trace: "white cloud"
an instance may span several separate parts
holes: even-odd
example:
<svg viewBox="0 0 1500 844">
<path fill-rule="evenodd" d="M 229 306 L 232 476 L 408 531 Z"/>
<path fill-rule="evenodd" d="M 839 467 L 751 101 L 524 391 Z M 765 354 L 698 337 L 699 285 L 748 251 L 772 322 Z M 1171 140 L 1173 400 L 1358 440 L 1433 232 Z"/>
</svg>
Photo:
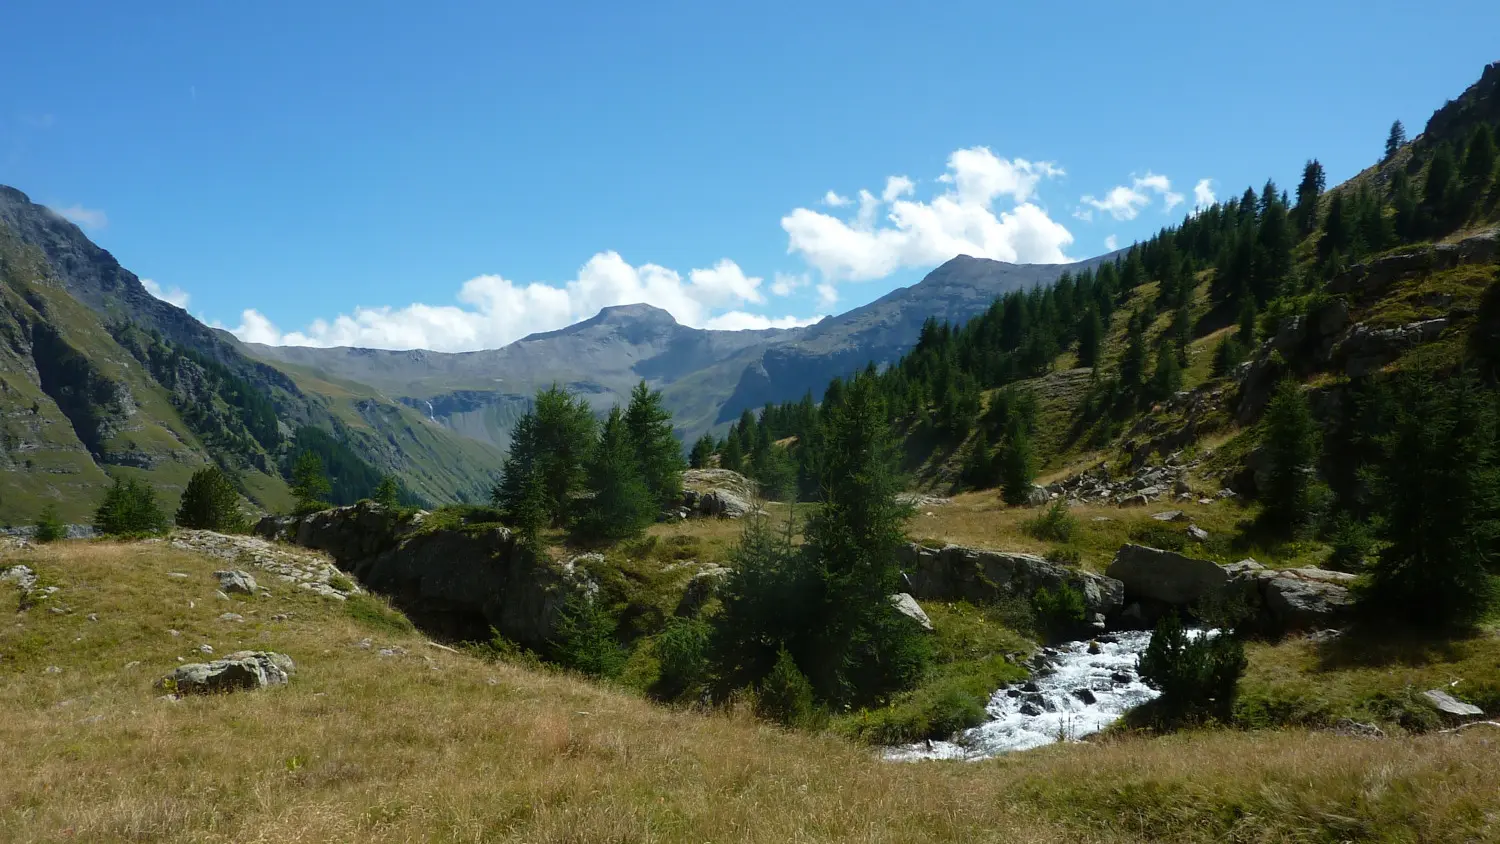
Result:
<svg viewBox="0 0 1500 844">
<path fill-rule="evenodd" d="M 807 274 L 791 274 L 776 272 L 769 290 L 776 296 L 787 296 L 797 289 L 806 285 L 811 281 Z"/>
<path fill-rule="evenodd" d="M 1092 222 L 1093 216 L 1093 211 L 1088 208 L 1079 208 L 1072 211 L 1072 216 L 1075 218 L 1085 222 Z"/>
<path fill-rule="evenodd" d="M 180 288 L 174 286 L 164 289 L 154 280 L 147 278 L 143 278 L 139 280 L 143 286 L 153 297 L 167 302 L 180 308 L 186 308 L 190 300 L 190 294 Z"/>
<path fill-rule="evenodd" d="M 1202 178 L 1194 185 L 1194 211 L 1200 211 L 1216 203 L 1216 196 L 1212 189 L 1213 181 L 1207 178 Z"/>
<path fill-rule="evenodd" d="M 1109 213 L 1115 220 L 1133 220 L 1143 207 L 1149 203 L 1149 197 L 1137 190 L 1122 185 L 1114 187 L 1101 199 L 1088 195 L 1081 196 L 1081 202 L 1094 208 Z"/>
<path fill-rule="evenodd" d="M 890 203 L 903 196 L 914 193 L 915 183 L 905 175 L 888 177 L 885 189 L 883 190 L 881 198 L 883 202 Z"/>
<path fill-rule="evenodd" d="M 1152 193 L 1162 198 L 1165 213 L 1185 201 L 1184 196 L 1172 190 L 1170 180 L 1166 176 L 1148 171 L 1144 176 L 1132 176 L 1132 184 L 1128 186 L 1121 185 L 1113 188 L 1101 199 L 1090 194 L 1082 197 L 1080 201 L 1094 209 L 1109 213 L 1115 220 L 1131 220 L 1136 218 L 1142 209 L 1150 204 Z M 1081 209 L 1073 214 L 1076 218 L 1087 221 L 1092 220 L 1092 212 L 1088 209 Z"/>
<path fill-rule="evenodd" d="M 52 207 L 51 210 L 68 220 L 83 228 L 94 230 L 106 228 L 108 224 L 107 214 L 102 210 L 87 208 L 78 204 L 64 207 Z"/>
<path fill-rule="evenodd" d="M 820 315 L 805 319 L 792 316 L 772 318 L 740 311 L 731 311 L 711 319 L 703 326 L 710 329 L 731 331 L 746 330 L 761 330 L 773 328 L 786 329 L 813 325 L 825 317 Z"/>
<path fill-rule="evenodd" d="M 1059 263 L 1068 260 L 1062 249 L 1073 242 L 1073 236 L 1031 200 L 1041 179 L 1063 175 L 1063 171 L 1052 163 L 1000 159 L 986 147 L 954 151 L 948 161 L 948 171 L 938 179 L 949 188 L 927 202 L 903 197 L 913 192 L 904 176 L 888 179 L 884 194 L 893 197 L 886 202 L 867 191 L 860 191 L 859 212 L 849 221 L 807 208 L 795 208 L 780 221 L 789 238 L 788 252 L 798 253 L 822 274 L 825 284 L 882 278 L 902 268 L 932 266 L 962 254 L 1014 262 Z M 997 213 L 993 204 L 999 197 L 1008 197 L 1015 206 Z M 886 208 L 884 220 L 876 220 L 881 206 Z"/>
<path fill-rule="evenodd" d="M 1113 252 L 1119 248 L 1118 236 L 1111 234 L 1106 237 L 1104 241 L 1105 248 L 1109 252 Z"/>
<path fill-rule="evenodd" d="M 654 264 L 631 265 L 613 251 L 597 253 L 579 271 L 575 279 L 562 285 L 535 283 L 521 285 L 497 275 L 480 275 L 464 283 L 455 297 L 459 304 L 439 305 L 416 303 L 401 307 L 358 307 L 331 320 L 317 319 L 300 331 L 283 332 L 256 310 L 246 310 L 232 332 L 245 341 L 281 345 L 333 346 L 460 351 L 499 347 L 532 333 L 557 329 L 592 316 L 605 306 L 645 303 L 668 310 L 680 323 L 705 328 L 716 319 L 745 320 L 713 311 L 740 304 L 764 302 L 761 277 L 747 276 L 737 264 L 725 258 L 708 269 L 692 269 L 685 278 L 674 270 Z M 784 320 L 767 320 L 767 326 L 788 324 Z"/>
<path fill-rule="evenodd" d="M 838 293 L 836 288 L 833 284 L 827 283 L 819 283 L 816 288 L 818 296 L 820 308 L 829 308 L 838 302 Z"/>
<path fill-rule="evenodd" d="M 844 207 L 851 204 L 851 200 L 847 197 L 841 196 L 829 189 L 822 200 L 823 204 L 832 207 Z"/>
</svg>

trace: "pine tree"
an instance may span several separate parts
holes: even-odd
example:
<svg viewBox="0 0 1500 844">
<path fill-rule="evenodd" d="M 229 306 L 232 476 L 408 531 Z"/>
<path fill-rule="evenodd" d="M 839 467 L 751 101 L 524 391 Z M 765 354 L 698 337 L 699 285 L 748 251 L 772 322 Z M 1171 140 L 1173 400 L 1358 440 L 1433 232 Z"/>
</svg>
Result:
<svg viewBox="0 0 1500 844">
<path fill-rule="evenodd" d="M 994 463 L 993 456 L 990 452 L 988 439 L 984 427 L 980 427 L 971 439 L 961 475 L 965 484 L 974 489 L 983 489 L 993 485 Z"/>
<path fill-rule="evenodd" d="M 175 519 L 177 525 L 181 527 L 226 532 L 235 532 L 245 529 L 245 518 L 239 509 L 239 495 L 231 482 L 218 466 L 210 465 L 193 473 L 184 491 Z"/>
<path fill-rule="evenodd" d="M 297 512 L 302 513 L 324 509 L 328 506 L 326 499 L 332 488 L 324 468 L 323 460 L 314 452 L 309 450 L 301 452 L 294 464 L 290 489 L 297 502 Z"/>
<path fill-rule="evenodd" d="M 1183 379 L 1176 350 L 1169 344 L 1164 343 L 1157 349 L 1156 364 L 1150 385 L 1149 395 L 1153 400 L 1162 401 L 1168 398 L 1181 389 Z"/>
<path fill-rule="evenodd" d="M 1371 583 L 1359 600 L 1371 612 L 1385 619 L 1393 615 L 1426 627 L 1465 627 L 1481 619 L 1495 603 L 1495 592 L 1487 570 L 1500 535 L 1500 473 L 1496 459 L 1496 424 L 1493 400 L 1468 379 L 1457 379 L 1439 386 L 1422 381 L 1408 386 L 1398 403 L 1395 429 L 1384 441 L 1385 458 L 1378 464 L 1377 485 L 1384 511 L 1379 533 L 1386 544 L 1371 572 Z"/>
<path fill-rule="evenodd" d="M 1246 300 L 1242 305 L 1239 312 L 1236 337 L 1246 350 L 1253 350 L 1257 344 L 1257 314 L 1254 302 Z"/>
<path fill-rule="evenodd" d="M 714 451 L 715 442 L 711 434 L 705 433 L 695 442 L 689 457 L 689 466 L 693 469 L 701 469 L 708 468 Z"/>
<path fill-rule="evenodd" d="M 624 417 L 644 479 L 657 507 L 672 507 L 682 498 L 682 483 L 681 476 L 684 466 L 680 443 L 674 433 L 671 414 L 663 407 L 661 391 L 651 391 L 643 379 L 634 389 Z"/>
<path fill-rule="evenodd" d="M 57 506 L 49 502 L 42 509 L 37 518 L 32 536 L 33 540 L 39 543 L 50 543 L 67 538 L 67 526 L 62 520 L 58 513 Z"/>
<path fill-rule="evenodd" d="M 1262 496 L 1264 503 L 1263 517 L 1269 525 L 1291 535 L 1312 521 L 1312 492 L 1319 451 L 1320 435 L 1304 393 L 1295 381 L 1287 379 L 1278 384 L 1265 414 L 1265 444 L 1271 463 L 1269 487 Z"/>
<path fill-rule="evenodd" d="M 1000 479 L 1003 499 L 1008 505 L 1019 506 L 1030 504 L 1035 478 L 1034 456 L 1029 434 L 1023 424 L 1013 423 L 1009 428 L 1006 439 L 1000 454 Z"/>
<path fill-rule="evenodd" d="M 1494 174 L 1497 153 L 1494 135 L 1489 125 L 1481 122 L 1475 128 L 1469 139 L 1468 148 L 1463 162 L 1462 175 L 1470 195 L 1476 200 L 1488 189 Z"/>
<path fill-rule="evenodd" d="M 888 597 L 897 591 L 900 576 L 897 554 L 905 539 L 905 522 L 911 509 L 897 498 L 902 486 L 896 471 L 898 453 L 876 377 L 861 375 L 848 385 L 842 404 L 825 411 L 823 425 L 822 504 L 806 524 L 803 559 L 817 569 L 821 582 L 818 629 L 805 654 L 793 654 L 819 694 L 831 703 L 864 704 L 912 684 L 921 674 L 928 658 L 923 633 L 892 607 Z"/>
<path fill-rule="evenodd" d="M 387 474 L 382 477 L 372 496 L 374 502 L 388 508 L 398 508 L 400 501 L 399 485 L 393 475 Z"/>
<path fill-rule="evenodd" d="M 652 523 L 659 505 L 642 474 L 634 441 L 624 414 L 617 405 L 610 412 L 603 425 L 600 437 L 585 464 L 585 489 L 590 495 L 582 505 L 578 526 L 583 535 L 594 539 L 617 540 L 638 536 Z"/>
<path fill-rule="evenodd" d="M 1128 328 L 1127 347 L 1120 363 L 1120 378 L 1122 389 L 1132 398 L 1141 396 L 1146 379 L 1148 360 L 1145 338 L 1145 319 L 1138 313 L 1131 318 Z"/>
<path fill-rule="evenodd" d="M 168 526 L 167 520 L 159 505 L 153 488 L 146 482 L 138 479 L 117 477 L 95 514 L 94 527 L 101 534 L 108 536 L 134 536 L 164 533 Z"/>
<path fill-rule="evenodd" d="M 1392 158 L 1406 142 L 1406 136 L 1404 126 L 1399 119 L 1393 122 L 1388 135 L 1385 146 L 1385 158 L 1388 159 Z"/>
<path fill-rule="evenodd" d="M 1455 220 L 1460 187 L 1453 149 L 1446 142 L 1438 145 L 1430 163 L 1423 193 L 1423 201 L 1436 227 L 1430 234 L 1444 233 Z"/>
<path fill-rule="evenodd" d="M 495 502 L 514 522 L 521 507 L 527 484 L 535 473 L 544 490 L 548 523 L 554 526 L 565 525 L 574 516 L 574 500 L 584 483 L 583 464 L 594 445 L 596 422 L 586 401 L 572 396 L 555 384 L 537 393 L 532 408 L 514 425 L 509 453 L 505 462 L 501 482 L 491 494 Z"/>
<path fill-rule="evenodd" d="M 541 534 L 551 521 L 550 509 L 545 483 L 541 473 L 534 469 L 518 480 L 517 496 L 510 504 L 507 514 L 519 545 L 535 554 L 541 550 Z"/>
<path fill-rule="evenodd" d="M 740 438 L 736 435 L 732 435 L 726 438 L 726 443 L 720 454 L 719 468 L 731 471 L 739 472 L 744 469 L 744 456 L 740 444 Z"/>
<path fill-rule="evenodd" d="M 1297 190 L 1297 202 L 1293 213 L 1299 232 L 1304 236 L 1309 235 L 1317 229 L 1318 215 L 1318 201 L 1326 186 L 1326 175 L 1320 163 L 1315 159 L 1306 162 L 1302 179 Z"/>
<path fill-rule="evenodd" d="M 1394 234 L 1403 241 L 1416 240 L 1422 236 L 1422 223 L 1416 194 L 1409 177 L 1404 170 L 1398 169 L 1392 179 L 1391 203 L 1395 212 L 1393 220 Z"/>
<path fill-rule="evenodd" d="M 1099 362 L 1100 345 L 1104 336 L 1104 327 L 1097 305 L 1091 304 L 1080 319 L 1077 329 L 1078 341 L 1078 355 L 1079 365 L 1083 367 L 1095 367 Z"/>
<path fill-rule="evenodd" d="M 1329 203 L 1328 211 L 1324 221 L 1322 238 L 1317 242 L 1320 261 L 1328 262 L 1336 256 L 1346 256 L 1350 254 L 1355 238 L 1355 228 L 1354 221 L 1346 205 L 1345 192 L 1341 190 L 1334 193 Z"/>
</svg>

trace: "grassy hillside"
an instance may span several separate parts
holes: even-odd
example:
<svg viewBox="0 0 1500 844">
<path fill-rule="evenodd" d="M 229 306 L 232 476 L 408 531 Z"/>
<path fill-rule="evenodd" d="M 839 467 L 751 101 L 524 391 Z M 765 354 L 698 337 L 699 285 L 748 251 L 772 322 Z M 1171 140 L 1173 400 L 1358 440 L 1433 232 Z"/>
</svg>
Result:
<svg viewBox="0 0 1500 844">
<path fill-rule="evenodd" d="M 154 485 L 165 506 L 173 508 L 193 471 L 205 464 L 209 450 L 173 404 L 172 397 L 131 352 L 120 345 L 94 314 L 57 285 L 43 259 L 0 226 L 0 328 L 5 340 L 0 353 L 5 365 L 0 381 L 0 406 L 4 441 L 0 461 L 0 521 L 18 524 L 32 520 L 45 505 L 52 504 L 66 521 L 88 522 L 110 476 L 139 476 Z M 247 490 L 263 506 L 284 496 L 285 484 L 252 466 L 245 469 Z"/>
<path fill-rule="evenodd" d="M 836 736 L 787 733 L 732 711 L 711 714 L 662 708 L 626 693 L 520 664 L 487 661 L 433 647 L 390 611 L 367 599 L 341 604 L 261 578 L 272 594 L 261 600 L 217 600 L 212 572 L 223 563 L 154 544 L 72 543 L 3 555 L 0 566 L 24 562 L 55 586 L 62 615 L 34 607 L 0 630 L 1 738 L 13 761 L 0 772 L 0 836 L 10 840 L 715 841 L 1179 841 L 1268 840 L 1475 841 L 1493 837 L 1500 798 L 1492 787 L 1500 746 L 1481 729 L 1378 740 L 1303 730 L 1200 732 L 1162 738 L 1120 737 L 1054 747 L 981 763 L 887 763 Z M 167 702 L 151 683 L 207 643 L 220 653 L 243 647 L 287 652 L 299 667 L 289 687 Z M 1256 652 L 1252 674 L 1298 670 L 1278 652 L 1273 661 Z M 1396 678 L 1427 681 L 1443 673 L 1442 655 L 1433 655 L 1419 678 L 1400 668 Z M 1325 689 L 1348 675 L 1308 675 Z M 0 600 L 15 601 L 13 587 L 0 584 Z M 245 622 L 218 620 L 231 609 Z"/>
</svg>

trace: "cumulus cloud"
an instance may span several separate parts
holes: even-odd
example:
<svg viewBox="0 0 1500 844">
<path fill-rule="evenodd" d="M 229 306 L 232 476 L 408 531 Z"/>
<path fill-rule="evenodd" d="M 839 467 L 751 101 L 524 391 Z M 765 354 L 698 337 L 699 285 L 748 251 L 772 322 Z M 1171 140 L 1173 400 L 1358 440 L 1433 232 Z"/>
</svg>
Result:
<svg viewBox="0 0 1500 844">
<path fill-rule="evenodd" d="M 798 254 L 822 274 L 825 283 L 878 279 L 904 268 L 931 266 L 961 254 L 1024 263 L 1060 263 L 1069 260 L 1062 250 L 1074 240 L 1070 232 L 1031 201 L 1041 180 L 1063 175 L 1063 170 L 1052 163 L 1000 158 L 984 146 L 955 151 L 949 158 L 946 172 L 937 179 L 947 188 L 926 202 L 913 198 L 915 184 L 905 176 L 890 177 L 880 198 L 865 190 L 860 191 L 857 212 L 852 221 L 807 208 L 795 208 L 780 221 L 789 238 L 788 252 Z M 1006 197 L 1013 207 L 996 211 L 995 202 Z"/>
<path fill-rule="evenodd" d="M 78 204 L 74 204 L 66 207 L 52 207 L 51 210 L 82 228 L 96 230 L 105 228 L 108 224 L 107 214 L 102 210 L 88 208 Z"/>
<path fill-rule="evenodd" d="M 143 286 L 153 297 L 167 302 L 180 308 L 186 308 L 191 298 L 189 293 L 176 286 L 164 288 L 157 282 L 148 278 L 139 279 Z"/>
<path fill-rule="evenodd" d="M 1207 208 L 1216 202 L 1216 197 L 1212 188 L 1213 180 L 1206 178 L 1202 178 L 1194 185 L 1194 211 L 1200 211 Z"/>
<path fill-rule="evenodd" d="M 456 295 L 457 304 L 360 307 L 329 320 L 317 319 L 300 331 L 283 332 L 256 309 L 243 312 L 240 325 L 230 330 L 244 341 L 279 345 L 334 346 L 461 351 L 502 346 L 528 334 L 560 328 L 594 315 L 603 307 L 644 302 L 666 310 L 686 326 L 709 327 L 715 320 L 750 328 L 748 320 L 766 319 L 765 327 L 786 327 L 789 317 L 778 320 L 729 313 L 714 315 L 717 309 L 765 301 L 761 277 L 747 276 L 735 262 L 725 259 L 706 269 L 693 269 L 686 275 L 656 264 L 632 265 L 612 250 L 594 255 L 579 271 L 575 279 L 561 285 L 537 283 L 519 284 L 498 275 L 480 275 L 464 283 Z"/>
<path fill-rule="evenodd" d="M 830 207 L 844 207 L 850 205 L 852 201 L 848 198 L 840 195 L 829 189 L 823 198 L 822 203 Z"/>
<path fill-rule="evenodd" d="M 784 329 L 808 326 L 818 322 L 825 317 L 820 315 L 805 319 L 792 316 L 772 318 L 740 311 L 731 311 L 710 319 L 704 327 L 709 329 L 733 331 L 742 330 L 761 330 L 773 328 Z"/>
<path fill-rule="evenodd" d="M 1080 202 L 1087 207 L 1074 212 L 1075 217 L 1087 221 L 1092 220 L 1092 209 L 1108 213 L 1116 220 L 1131 220 L 1136 218 L 1142 210 L 1150 204 L 1153 194 L 1162 198 L 1163 212 L 1168 212 L 1186 200 L 1183 195 L 1172 190 L 1170 180 L 1166 176 L 1148 171 L 1144 176 L 1132 176 L 1131 186 L 1120 185 L 1113 188 L 1101 198 L 1091 194 L 1081 197 Z"/>
<path fill-rule="evenodd" d="M 816 286 L 816 291 L 818 295 L 819 307 L 824 308 L 829 308 L 838 302 L 838 294 L 837 289 L 833 284 L 827 283 L 821 283 Z"/>
<path fill-rule="evenodd" d="M 1112 252 L 1119 248 L 1118 236 L 1112 234 L 1105 237 L 1104 244 L 1107 251 Z"/>
</svg>

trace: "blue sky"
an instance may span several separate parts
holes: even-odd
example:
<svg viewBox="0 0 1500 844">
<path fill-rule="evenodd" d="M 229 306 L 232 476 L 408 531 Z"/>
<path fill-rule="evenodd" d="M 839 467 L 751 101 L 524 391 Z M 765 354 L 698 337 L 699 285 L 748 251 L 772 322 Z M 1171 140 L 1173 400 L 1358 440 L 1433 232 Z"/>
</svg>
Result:
<svg viewBox="0 0 1500 844">
<path fill-rule="evenodd" d="M 1307 157 L 1321 158 L 1333 184 L 1376 160 L 1391 120 L 1401 118 L 1416 135 L 1433 109 L 1460 93 L 1500 51 L 1500 3 L 1450 2 L 1429 14 L 1396 2 L 1200 4 L 1136 3 L 979 3 L 533 4 L 320 2 L 122 4 L 10 0 L 0 12 L 0 180 L 72 217 L 124 264 L 199 316 L 261 341 L 455 350 L 493 346 L 590 316 L 602 305 L 649 300 L 690 324 L 727 328 L 789 323 L 862 305 L 960 252 L 1028 262 L 1084 258 L 1147 235 L 1193 208 L 1199 182 L 1221 198 L 1272 178 L 1292 188 Z"/>
</svg>

